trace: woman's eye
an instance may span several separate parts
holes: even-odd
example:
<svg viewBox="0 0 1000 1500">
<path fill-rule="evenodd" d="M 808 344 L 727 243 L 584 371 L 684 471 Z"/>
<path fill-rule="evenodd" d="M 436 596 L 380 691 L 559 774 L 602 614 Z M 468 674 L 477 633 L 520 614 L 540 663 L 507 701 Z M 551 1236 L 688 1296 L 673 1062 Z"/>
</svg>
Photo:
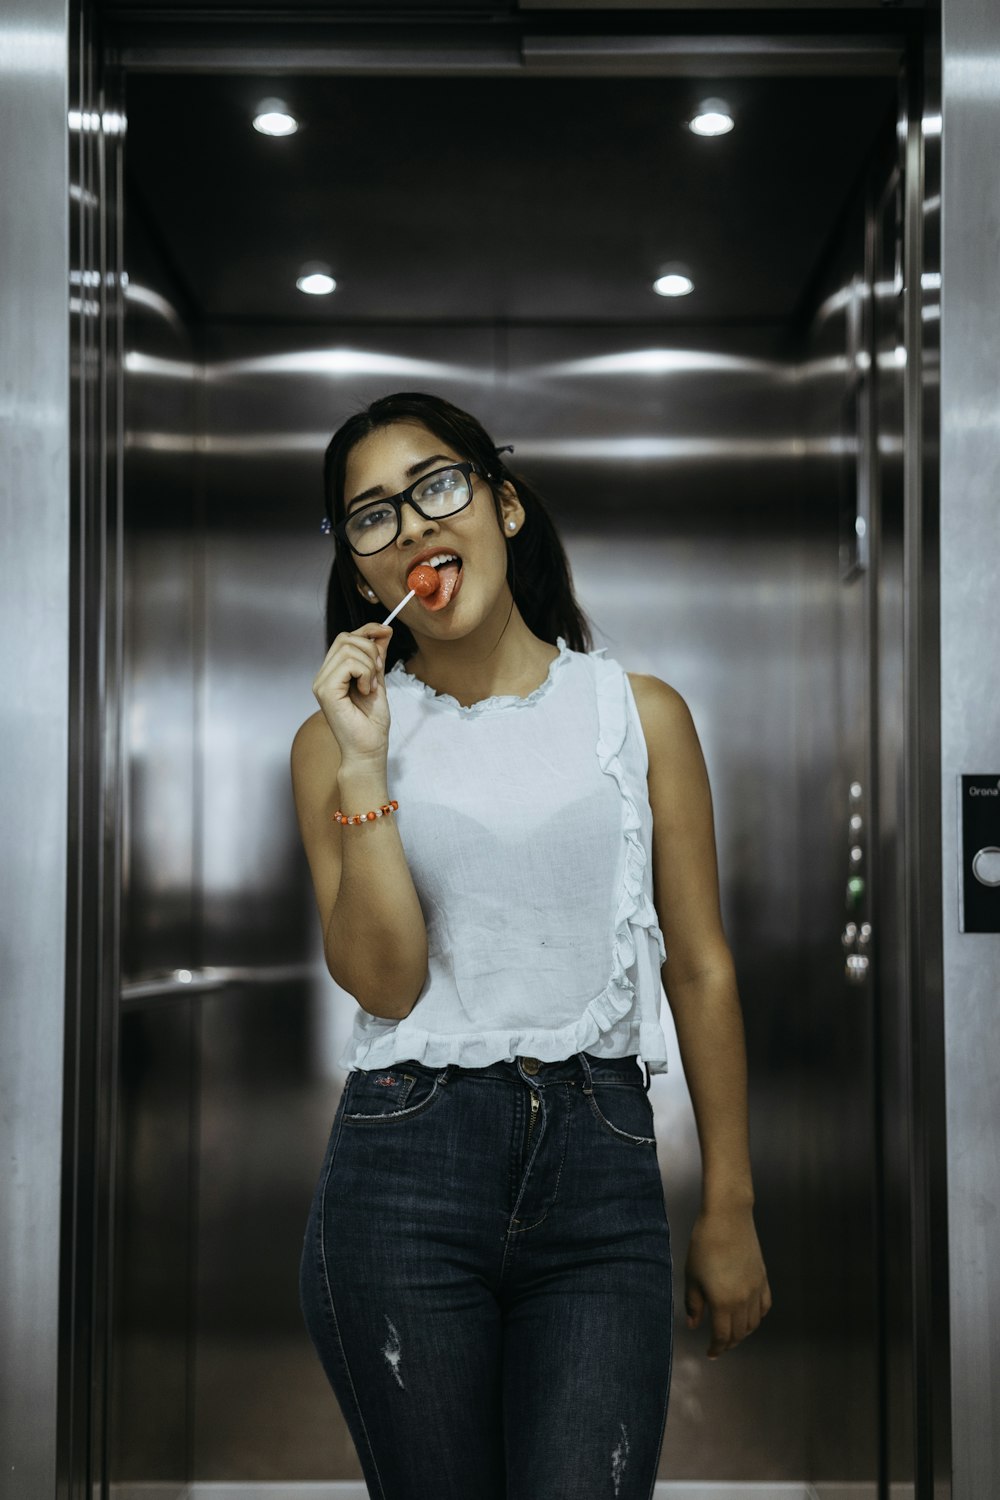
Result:
<svg viewBox="0 0 1000 1500">
<path fill-rule="evenodd" d="M 385 520 L 389 512 L 384 509 L 377 509 L 363 512 L 355 518 L 354 524 L 361 527 L 363 529 L 380 523 Z"/>
<path fill-rule="evenodd" d="M 444 492 L 454 489 L 460 476 L 455 470 L 447 470 L 430 481 L 424 493 L 435 493 Z"/>
</svg>

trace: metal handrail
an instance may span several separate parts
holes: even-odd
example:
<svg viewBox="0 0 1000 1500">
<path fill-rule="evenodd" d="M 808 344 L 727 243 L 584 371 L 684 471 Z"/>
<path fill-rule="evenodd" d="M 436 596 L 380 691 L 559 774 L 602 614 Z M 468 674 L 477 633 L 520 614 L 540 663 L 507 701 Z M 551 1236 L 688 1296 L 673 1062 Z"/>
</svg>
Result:
<svg viewBox="0 0 1000 1500">
<path fill-rule="evenodd" d="M 183 995 L 211 993 L 235 985 L 260 985 L 315 978 L 323 972 L 317 965 L 300 963 L 271 966 L 242 966 L 208 967 L 200 969 L 179 969 L 128 980 L 122 984 L 119 992 L 122 1005 L 129 1007 L 148 1000 L 167 999 Z"/>
</svg>

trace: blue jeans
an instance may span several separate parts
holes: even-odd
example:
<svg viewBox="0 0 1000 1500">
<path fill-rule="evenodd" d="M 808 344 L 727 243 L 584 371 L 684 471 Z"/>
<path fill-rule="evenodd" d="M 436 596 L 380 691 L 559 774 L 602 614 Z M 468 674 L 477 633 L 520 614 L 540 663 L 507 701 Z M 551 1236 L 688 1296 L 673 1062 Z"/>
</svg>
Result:
<svg viewBox="0 0 1000 1500">
<path fill-rule="evenodd" d="M 604 1060 L 580 1053 L 553 1064 L 524 1057 L 479 1068 L 431 1068 L 413 1061 L 349 1074 L 334 1121 L 308 1223 L 301 1266 L 301 1299 L 306 1325 L 349 1428 L 373 1500 L 651 1500 L 666 1420 L 672 1365 L 672 1257 L 648 1087 L 634 1057 Z"/>
</svg>

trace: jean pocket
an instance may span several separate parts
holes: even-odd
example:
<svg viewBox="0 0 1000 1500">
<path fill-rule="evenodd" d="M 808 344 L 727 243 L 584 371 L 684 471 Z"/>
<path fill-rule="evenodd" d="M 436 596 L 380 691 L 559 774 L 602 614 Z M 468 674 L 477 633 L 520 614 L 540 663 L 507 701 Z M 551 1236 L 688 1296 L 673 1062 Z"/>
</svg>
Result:
<svg viewBox="0 0 1000 1500">
<path fill-rule="evenodd" d="M 390 1125 L 408 1120 L 430 1108 L 440 1095 L 439 1075 L 404 1063 L 380 1070 L 358 1070 L 351 1075 L 345 1090 L 346 1106 L 343 1119 L 346 1125 Z"/>
<path fill-rule="evenodd" d="M 636 1145 L 656 1146 L 653 1110 L 647 1094 L 639 1079 L 635 1083 L 594 1078 L 592 1088 L 584 1091 L 594 1117 L 603 1129 L 624 1143 Z"/>
</svg>

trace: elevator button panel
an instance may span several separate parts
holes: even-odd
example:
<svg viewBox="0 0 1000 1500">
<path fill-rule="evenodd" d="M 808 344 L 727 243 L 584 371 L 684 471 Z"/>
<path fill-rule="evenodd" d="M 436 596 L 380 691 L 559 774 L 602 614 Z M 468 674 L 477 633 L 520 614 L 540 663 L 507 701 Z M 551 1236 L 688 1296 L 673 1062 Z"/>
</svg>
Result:
<svg viewBox="0 0 1000 1500">
<path fill-rule="evenodd" d="M 841 940 L 845 953 L 845 977 L 850 984 L 862 986 L 868 977 L 871 963 L 869 948 L 872 934 L 871 924 L 865 917 L 869 905 L 866 894 L 865 864 L 866 814 L 863 785 L 858 781 L 852 781 L 849 790 L 847 843 L 848 849 L 848 878 L 846 883 L 845 900 L 847 919 Z"/>
<path fill-rule="evenodd" d="M 960 907 L 960 931 L 1000 933 L 1000 773 L 960 776 L 960 840 L 961 852 Z"/>
</svg>

